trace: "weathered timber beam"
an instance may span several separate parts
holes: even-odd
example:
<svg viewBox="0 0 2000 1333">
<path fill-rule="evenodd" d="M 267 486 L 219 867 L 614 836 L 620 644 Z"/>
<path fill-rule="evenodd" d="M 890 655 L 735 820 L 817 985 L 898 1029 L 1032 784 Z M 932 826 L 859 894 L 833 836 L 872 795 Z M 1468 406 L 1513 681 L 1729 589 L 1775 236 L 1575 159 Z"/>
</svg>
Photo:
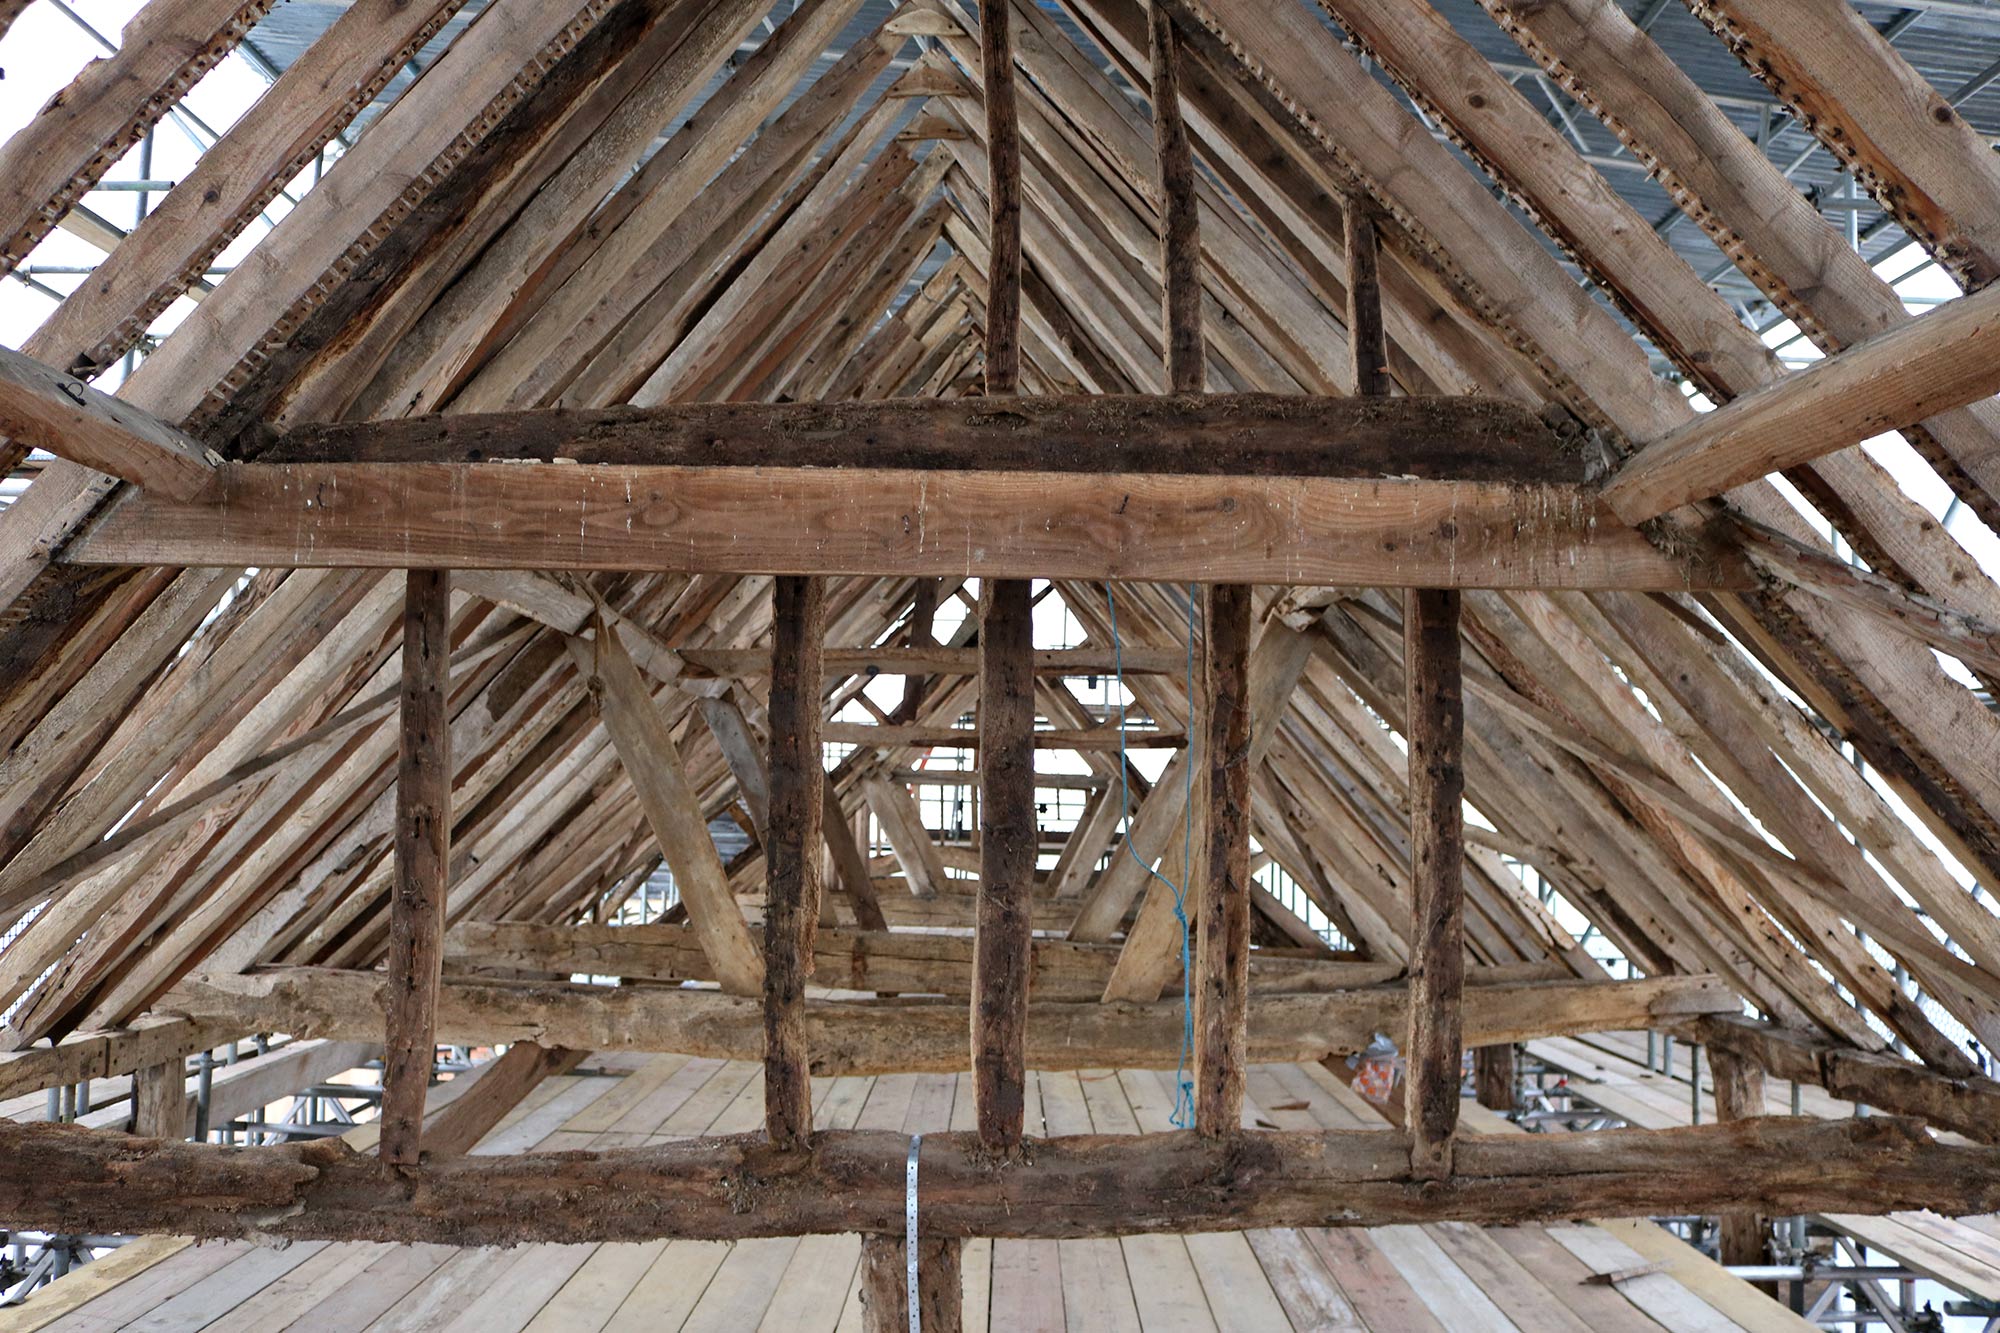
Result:
<svg viewBox="0 0 2000 1333">
<path fill-rule="evenodd" d="M 595 693 L 604 725 L 644 808 L 649 826 L 678 882 L 681 899 L 725 990 L 740 995 L 759 995 L 763 989 L 762 959 L 731 893 L 718 852 L 701 816 L 701 806 L 667 722 L 624 647 L 621 632 L 602 625 L 593 644 L 571 639 L 569 652 Z M 590 1050 L 584 1043 L 562 1043 Z"/>
<path fill-rule="evenodd" d="M 917 647 L 882 646 L 873 648 L 827 649 L 821 654 L 827 677 L 882 674 L 977 675 L 979 648 L 929 644 Z M 1127 645 L 1122 651 L 1122 663 L 1111 648 L 1042 649 L 1034 651 L 1032 665 L 1037 675 L 1073 676 L 1109 674 L 1121 666 L 1126 674 L 1177 674 L 1185 670 L 1185 651 Z M 769 675 L 771 652 L 761 648 L 684 648 L 676 650 L 687 675 L 739 678 Z"/>
<path fill-rule="evenodd" d="M 419 1160 L 425 1100 L 435 1061 L 435 1012 L 441 973 L 451 849 L 453 773 L 447 705 L 450 646 L 450 575 L 446 571 L 413 569 L 407 572 L 401 662 L 400 741 L 395 794 L 394 873 L 387 965 L 388 979 L 380 1150 L 383 1161 L 408 1168 Z"/>
<path fill-rule="evenodd" d="M 0 435 L 180 500 L 196 499 L 213 483 L 218 456 L 174 426 L 21 353 L 0 346 Z"/>
<path fill-rule="evenodd" d="M 805 1020 L 806 978 L 814 971 L 815 937 L 822 905 L 822 822 L 825 804 L 821 738 L 820 657 L 826 622 L 826 590 L 824 580 L 789 576 L 773 584 L 773 670 L 769 699 L 769 823 L 766 844 L 767 877 L 763 989 L 766 1131 L 773 1144 L 795 1145 L 812 1132 L 812 1109 Z"/>
<path fill-rule="evenodd" d="M 466 1075 L 473 1080 L 469 1088 L 427 1119 L 422 1137 L 423 1153 L 432 1158 L 468 1152 L 539 1084 L 549 1078 L 566 1074 L 580 1064 L 587 1052 L 544 1047 L 532 1042 L 517 1042 L 502 1055 Z"/>
<path fill-rule="evenodd" d="M 1580 483 L 1591 479 L 1591 459 L 1523 405 L 1494 398 L 1411 396 L 1364 405 L 1352 399 L 1259 393 L 1186 394 L 1038 396 L 1015 401 L 909 399 L 843 403 L 691 403 L 649 408 L 561 409 L 422 417 L 300 427 L 255 456 L 263 463 L 470 463 L 531 461 L 648 467 L 811 468 L 1370 477 L 1411 476 L 1435 480 Z"/>
<path fill-rule="evenodd" d="M 450 979 L 440 988 L 438 1039 L 477 1045 L 526 1040 L 584 1050 L 625 1049 L 760 1061 L 765 1047 L 761 1001 L 704 990 L 511 984 Z M 1466 1015 L 1466 1042 L 1485 1045 L 1581 1032 L 1652 1027 L 1671 1020 L 1740 1009 L 1740 999 L 1712 976 L 1676 976 L 1615 983 L 1552 982 L 1489 985 Z M 364 1040 L 376 1035 L 384 978 L 380 973 L 292 967 L 239 975 L 193 976 L 168 993 L 160 1007 L 200 1019 L 245 1024 L 245 1029 Z M 900 1001 L 815 1001 L 806 1007 L 806 1039 L 815 1075 L 968 1070 L 967 1013 L 962 1002 Z M 1071 1004 L 1030 1001 L 1025 1064 L 1033 1069 L 1174 1068 L 1180 1060 L 1183 1020 L 1179 1002 Z M 1291 1063 L 1360 1051 L 1379 1032 L 1402 1031 L 1407 1009 L 1405 987 L 1387 986 L 1331 993 L 1262 996 L 1249 1008 L 1246 1063 Z"/>
<path fill-rule="evenodd" d="M 104 1079 L 190 1055 L 248 1035 L 255 1029 L 195 1021 L 179 1016 L 163 1014 L 140 1017 L 124 1028 L 74 1033 L 50 1046 L 34 1046 L 0 1055 L 0 1100 L 43 1089 L 93 1079 Z"/>
<path fill-rule="evenodd" d="M 1802 1032 L 1734 1015 L 1714 1015 L 1682 1026 L 1683 1035 L 1707 1047 L 1752 1062 L 1773 1077 L 1820 1086 L 1835 1096 L 1897 1114 L 1919 1117 L 1940 1128 L 1952 1130 L 1987 1143 L 2000 1144 L 2000 1081 L 1982 1077 L 1953 1078 L 1893 1056 L 1861 1051 Z"/>
<path fill-rule="evenodd" d="M 989 179 L 987 293 L 984 338 L 984 383 L 986 398 L 1016 395 L 1019 386 L 1021 281 L 1023 263 L 1021 243 L 1022 188 L 1019 120 L 1017 111 L 1009 0 L 991 0 L 980 5 L 980 54 Z"/>
<path fill-rule="evenodd" d="M 1789 468 L 2000 392 L 2000 291 L 1988 289 L 1945 303 L 1924 316 L 1885 331 L 1700 416 L 1642 448 L 1605 482 L 1604 499 L 1621 520 L 1635 524 L 1773 472 Z"/>
<path fill-rule="evenodd" d="M 536 973 L 581 974 L 666 981 L 715 980 L 691 928 L 668 923 L 622 926 L 471 921 L 456 925 L 446 938 L 446 960 L 453 968 L 504 968 Z M 969 995 L 972 940 L 963 935 L 822 926 L 814 935 L 813 982 L 826 987 L 911 994 Z M 1039 937 L 1031 942 L 1030 991 L 1038 1001 L 1081 1001 L 1101 998 L 1121 946 Z M 1249 958 L 1253 992 L 1321 992 L 1386 983 L 1401 978 L 1399 963 L 1278 955 L 1254 949 Z M 1469 968 L 1467 984 L 1557 979 L 1571 975 L 1562 964 L 1533 964 L 1499 969 Z"/>
<path fill-rule="evenodd" d="M 1198 857 L 1185 871 L 1193 880 L 1197 933 L 1190 977 L 1193 993 L 1194 1126 L 1206 1136 L 1233 1133 L 1241 1124 L 1245 1093 L 1250 941 L 1250 774 L 1253 757 L 1250 676 L 1253 589 L 1241 584 L 1217 584 L 1204 589 L 1203 738 L 1198 760 L 1203 768 L 1198 786 L 1205 797 Z M 1135 927 L 1127 946 L 1139 937 Z"/>
<path fill-rule="evenodd" d="M 972 977 L 971 1054 L 978 1131 L 983 1142 L 996 1153 L 1017 1151 L 1025 1126 L 1026 1055 L 1031 971 L 1034 874 L 1039 841 L 1034 786 L 1035 688 L 1032 668 L 1033 608 L 1030 584 L 1023 579 L 983 580 L 981 600 L 979 726 L 982 743 L 980 870 Z M 1006 0 L 988 0 L 998 10 Z"/>
<path fill-rule="evenodd" d="M 866 747 L 899 748 L 944 746 L 949 747 L 984 748 L 979 730 L 944 726 L 827 722 L 822 727 L 825 740 Z M 1115 726 L 1079 728 L 1051 728 L 1032 732 L 1031 743 L 1034 748 L 1106 750 L 1126 749 L 1181 748 L 1187 744 L 1185 733 L 1147 728 L 1132 728 L 1122 732 Z"/>
<path fill-rule="evenodd" d="M 1304 1226 L 1365 1226 L 1442 1221 L 1500 1222 L 1765 1208 L 1775 1213 L 1879 1213 L 1920 1207 L 1959 1216 L 2000 1209 L 2000 1153 L 1932 1141 L 1914 1121 L 1882 1117 L 1825 1121 L 1767 1118 L 1673 1130 L 1617 1130 L 1585 1135 L 1470 1135 L 1460 1142 L 1451 1180 L 1423 1182 L 1408 1175 L 1406 1138 L 1396 1130 L 1080 1136 L 1039 1140 L 1029 1161 L 997 1161 L 969 1131 L 925 1136 L 921 1233 L 931 1237 L 1059 1238 Z M 824 1131 L 804 1151 L 777 1149 L 760 1135 L 704 1138 L 638 1149 L 446 1158 L 426 1162 L 411 1183 L 340 1141 L 248 1149 L 138 1139 L 61 1124 L 0 1124 L 0 1211 L 12 1224 L 70 1232 L 158 1232 L 205 1237 L 402 1241 L 475 1245 L 740 1238 L 850 1232 L 901 1234 L 909 1137 L 897 1131 Z"/>
<path fill-rule="evenodd" d="M 1405 1118 L 1411 1137 L 1411 1172 L 1428 1179 L 1451 1175 L 1464 1047 L 1462 1001 L 1465 950 L 1464 905 L 1464 727 L 1459 595 L 1452 591 L 1419 589 L 1404 599 L 1407 762 L 1411 829 L 1411 966 Z"/>
<path fill-rule="evenodd" d="M 1612 518 L 1592 490 L 1576 485 L 1455 481 L 803 468 L 784 469 L 542 464 L 223 464 L 212 503 L 182 504 L 143 490 L 116 501 L 100 523 L 65 550 L 65 558 L 80 564 L 402 568 L 414 561 L 467 569 L 525 568 L 835 575 L 1031 577 L 1294 584 L 1674 591 L 1749 588 L 1748 569 L 1722 546 L 1694 540 L 1667 553 Z"/>
</svg>

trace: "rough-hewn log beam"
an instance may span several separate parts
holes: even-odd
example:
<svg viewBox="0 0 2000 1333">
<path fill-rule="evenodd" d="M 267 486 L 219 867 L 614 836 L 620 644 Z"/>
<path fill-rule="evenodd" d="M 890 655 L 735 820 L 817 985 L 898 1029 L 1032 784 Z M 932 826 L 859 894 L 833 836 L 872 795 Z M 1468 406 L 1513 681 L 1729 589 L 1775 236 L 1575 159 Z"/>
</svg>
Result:
<svg viewBox="0 0 2000 1333">
<path fill-rule="evenodd" d="M 18 352 L 0 346 L 0 435 L 183 501 L 199 497 L 214 480 L 218 456 L 174 426 Z"/>
<path fill-rule="evenodd" d="M 762 1002 L 709 990 L 533 985 L 447 980 L 439 991 L 439 1039 L 478 1045 L 527 1040 L 585 1050 L 644 1050 L 757 1061 L 763 1057 Z M 1481 1045 L 1581 1032 L 1645 1027 L 1741 1007 L 1734 993 L 1711 977 L 1663 977 L 1620 983 L 1508 983 L 1485 987 L 1466 1019 L 1466 1040 Z M 161 1006 L 202 1018 L 297 1035 L 369 1040 L 376 1035 L 384 977 L 372 972 L 295 968 L 239 975 L 191 976 L 167 994 Z M 970 1068 L 965 1005 L 946 1001 L 826 1001 L 807 1004 L 806 1033 L 814 1074 L 959 1071 Z M 1177 1001 L 1152 1003 L 1029 1004 L 1026 1061 L 1031 1069 L 1174 1068 L 1180 1060 L 1184 1016 Z M 1377 1032 L 1402 1030 L 1407 1019 L 1406 988 L 1387 986 L 1331 993 L 1262 996 L 1249 1012 L 1247 1063 L 1297 1062 L 1363 1050 Z"/>
<path fill-rule="evenodd" d="M 50 1046 L 36 1046 L 0 1055 L 0 1099 L 91 1079 L 104 1079 L 187 1056 L 248 1035 L 253 1029 L 196 1021 L 180 1016 L 163 1014 L 142 1016 L 126 1028 L 75 1033 Z"/>
<path fill-rule="evenodd" d="M 1033 628 L 1031 586 L 1026 580 L 986 580 L 982 592 L 979 722 L 982 743 L 980 871 L 972 984 L 971 1058 L 979 1135 L 992 1151 L 1010 1152 L 1018 1147 L 1025 1122 L 1026 1058 L 1034 880 L 1038 833 L 1034 788 L 1034 677 L 1031 664 Z M 988 0 L 996 8 L 1004 8 L 1003 0 Z"/>
<path fill-rule="evenodd" d="M 821 755 L 820 653 L 825 631 L 826 600 L 823 580 L 787 576 L 774 582 L 772 679 L 770 693 L 769 836 L 766 843 L 767 885 L 764 949 L 765 1096 L 767 1133 L 775 1145 L 797 1144 L 812 1132 L 811 1091 L 805 1028 L 805 984 L 814 967 L 814 940 L 821 903 L 824 768 Z"/>
<path fill-rule="evenodd" d="M 1249 660 L 1252 631 L 1252 588 L 1224 583 L 1205 589 L 1205 702 L 1200 784 L 1205 806 L 1200 849 L 1194 872 L 1197 937 L 1193 966 L 1195 1127 L 1206 1136 L 1234 1132 L 1241 1124 L 1245 1088 L 1250 944 L 1250 775 L 1252 740 Z"/>
<path fill-rule="evenodd" d="M 925 1136 L 921 1227 L 928 1237 L 1073 1237 L 1300 1226 L 1363 1226 L 1450 1220 L 1498 1222 L 1765 1207 L 1786 1213 L 1863 1212 L 1926 1208 L 1953 1215 L 2000 1209 L 2000 1154 L 1932 1141 L 1915 1122 L 1887 1117 L 1822 1121 L 1775 1118 L 1661 1131 L 1617 1130 L 1585 1135 L 1476 1135 L 1461 1141 L 1450 1181 L 1423 1181 L 1408 1175 L 1405 1137 L 1394 1131 L 1259 1132 L 1211 1140 L 1193 1134 L 1084 1136 L 1038 1141 L 1032 1160 L 997 1163 L 972 1132 Z M 427 1163 L 412 1186 L 338 1140 L 249 1150 L 131 1138 L 62 1124 L 0 1124 L 0 1213 L 16 1225 L 72 1232 L 166 1232 L 180 1235 L 492 1244 L 742 1238 L 847 1232 L 902 1233 L 908 1136 L 894 1130 L 820 1133 L 806 1152 L 775 1149 L 760 1135 L 699 1139 L 641 1149 L 449 1158 Z"/>
<path fill-rule="evenodd" d="M 1451 481 L 826 469 L 581 467 L 558 464 L 226 464 L 219 468 L 215 503 L 181 504 L 141 490 L 120 501 L 64 554 L 79 564 L 398 568 L 415 559 L 463 568 L 545 568 L 734 573 L 1091 578 L 1330 585 L 1676 590 L 1750 587 L 1740 559 L 1696 541 L 1666 553 L 1612 518 L 1592 491 L 1580 486 Z"/>
<path fill-rule="evenodd" d="M 877 674 L 974 676 L 979 672 L 979 649 L 975 646 L 926 645 L 918 647 L 827 649 L 821 657 L 827 678 Z M 1121 663 L 1110 648 L 1041 649 L 1033 653 L 1033 669 L 1038 676 L 1107 675 L 1120 665 L 1126 674 L 1178 674 L 1185 669 L 1185 653 L 1179 649 L 1160 649 L 1128 645 L 1123 650 Z M 676 650 L 689 676 L 754 677 L 770 673 L 770 654 L 763 649 L 687 648 Z"/>
<path fill-rule="evenodd" d="M 1589 479 L 1590 458 L 1523 405 L 1491 398 L 1411 397 L 1373 405 L 1342 398 L 1240 393 L 1029 397 L 1001 404 L 976 399 L 794 404 L 692 403 L 650 408 L 562 409 L 423 417 L 300 427 L 257 456 L 268 463 L 474 463 L 504 460 L 652 466 L 1161 473 L 1199 475 L 1415 476 L 1428 479 L 1574 483 Z"/>
<path fill-rule="evenodd" d="M 1621 520 L 1635 524 L 1776 471 L 1783 470 L 2000 392 L 2000 291 L 1989 289 L 1943 304 L 1922 317 L 1871 337 L 1697 418 L 1643 447 L 1605 483 L 1604 498 Z"/>
<path fill-rule="evenodd" d="M 1715 1052 L 1749 1060 L 1773 1077 L 1820 1086 L 1834 1096 L 1898 1114 L 1919 1117 L 1942 1129 L 1953 1130 L 1983 1142 L 2000 1144 L 2000 1081 L 1982 1077 L 1953 1078 L 1903 1059 L 1854 1049 L 1806 1033 L 1734 1015 L 1714 1015 L 1684 1026 L 1683 1035 Z"/>
<path fill-rule="evenodd" d="M 1440 1178 L 1451 1175 L 1464 1044 L 1461 1005 L 1464 966 L 1463 699 L 1460 663 L 1459 598 L 1455 592 L 1424 589 L 1411 592 L 1404 601 L 1407 728 L 1411 834 L 1412 942 L 1405 1115 L 1411 1138 L 1411 1170 L 1421 1177 Z"/>
<path fill-rule="evenodd" d="M 536 973 L 583 974 L 663 981 L 715 980 L 691 928 L 665 923 L 625 926 L 470 921 L 454 926 L 446 940 L 446 960 L 454 968 L 494 967 Z M 813 939 L 815 984 L 852 990 L 969 996 L 973 940 L 965 935 L 835 927 L 822 922 Z M 1080 1001 L 1100 998 L 1121 947 L 1041 937 L 1031 941 L 1030 988 L 1037 1001 Z M 1254 949 L 1249 960 L 1252 992 L 1323 992 L 1391 982 L 1402 976 L 1400 964 L 1277 954 Z M 1468 970 L 1468 985 L 1568 978 L 1568 968 L 1559 964 Z"/>
<path fill-rule="evenodd" d="M 450 646 L 450 573 L 412 569 L 407 576 L 403 629 L 400 757 L 396 775 L 395 884 L 392 899 L 387 963 L 381 1151 L 383 1161 L 401 1167 L 414 1167 L 419 1159 L 424 1105 L 435 1057 L 437 995 L 441 977 L 450 858 L 452 769 L 447 705 Z"/>
</svg>

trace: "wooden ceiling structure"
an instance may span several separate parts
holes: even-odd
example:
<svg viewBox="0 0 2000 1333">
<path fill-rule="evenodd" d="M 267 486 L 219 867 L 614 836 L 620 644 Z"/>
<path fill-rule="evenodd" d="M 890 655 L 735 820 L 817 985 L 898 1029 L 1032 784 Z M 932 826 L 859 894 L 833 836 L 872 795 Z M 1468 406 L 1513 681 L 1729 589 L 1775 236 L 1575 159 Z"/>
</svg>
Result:
<svg viewBox="0 0 2000 1333">
<path fill-rule="evenodd" d="M 876 1131 L 811 1132 L 808 1074 L 971 1069 L 979 1129 L 923 1143 L 925 1273 L 951 1273 L 959 1238 L 1701 1212 L 2000 1209 L 2000 1090 L 1974 1058 L 1999 1040 L 2000 767 L 2000 585 L 1859 443 L 1898 430 L 1971 514 L 2000 527 L 2000 158 L 1845 0 L 1690 0 L 1690 6 L 1968 294 L 1918 318 L 1695 83 L 1611 0 L 1482 0 L 1525 57 L 1590 111 L 1827 359 L 1793 372 L 1513 83 L 1422 0 L 1071 0 L 1050 8 L 910 0 L 801 87 L 861 0 L 803 0 L 772 24 L 754 0 L 489 0 L 222 282 L 195 286 L 214 258 L 456 13 L 455 0 L 354 0 L 17 352 L 0 353 L 0 471 L 49 454 L 0 523 L 0 830 L 0 1094 L 134 1072 L 146 1141 L 70 1126 L 0 1126 L 0 1217 L 72 1229 L 478 1242 L 862 1233 L 901 1245 L 908 1141 Z M 573 1052 L 623 1048 L 764 1061 L 766 1133 L 576 1156 L 459 1157 L 421 1128 L 433 1042 L 513 1043 L 516 1098 Z M 1544 1140 L 1456 1134 L 1461 1049 L 1638 1026 L 1699 1037 L 1727 1079 L 1798 1078 L 1891 1114 L 1852 1122 L 1766 1120 Z M 269 0 L 151 0 L 118 47 L 0 150 L 0 263 L 17 266 L 112 163 L 265 14 Z M 180 1061 L 217 1042 L 266 1031 L 388 1043 L 381 1153 L 180 1143 Z M 1193 1134 L 1022 1142 L 1021 1070 L 1176 1066 L 1187 977 Z M 1240 1130 L 1244 1063 L 1345 1057 L 1387 1031 L 1405 1047 L 1408 1097 L 1394 1132 Z M 982 828 L 973 848 L 939 846 L 908 793 L 913 750 L 976 747 Z M 1096 785 L 1050 867 L 1037 868 L 1035 748 L 1081 754 Z M 1529 865 L 1644 975 L 1614 982 L 1520 878 Z M 1087 709 L 1066 677 L 1120 668 L 1151 728 L 1130 732 Z M 1251 878 L 1253 841 L 1353 947 L 1337 953 Z M 602 925 L 664 857 L 682 904 L 660 925 Z M 91 386 L 178 297 L 200 301 L 109 396 Z M 1045 580 L 1088 638 L 1037 651 L 1031 580 Z M 870 725 L 828 720 L 884 672 L 909 688 Z M 885 878 L 851 832 L 872 813 L 896 852 Z M 725 864 L 706 825 L 739 820 L 753 846 Z M 1143 742 L 1179 752 L 1153 783 L 1123 753 Z M 1657 351 L 1718 408 L 1703 414 L 1651 364 Z M 709 986 L 568 986 L 575 972 Z M 951 598 L 970 611 L 949 643 L 932 630 Z"/>
</svg>

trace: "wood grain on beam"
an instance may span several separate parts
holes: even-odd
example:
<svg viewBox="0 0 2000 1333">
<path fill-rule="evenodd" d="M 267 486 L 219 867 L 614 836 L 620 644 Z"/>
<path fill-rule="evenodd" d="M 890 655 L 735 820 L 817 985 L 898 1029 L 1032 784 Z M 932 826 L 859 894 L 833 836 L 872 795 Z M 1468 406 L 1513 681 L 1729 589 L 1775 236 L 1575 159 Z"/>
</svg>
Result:
<svg viewBox="0 0 2000 1333">
<path fill-rule="evenodd" d="M 1509 1222 L 1765 1206 L 1779 1213 L 1864 1212 L 1928 1208 L 1947 1214 L 1981 1214 L 2000 1208 L 2000 1159 L 1991 1150 L 1933 1142 L 1914 1121 L 1883 1117 L 1824 1121 L 1769 1118 L 1672 1130 L 1617 1130 L 1585 1135 L 1476 1135 L 1460 1144 L 1457 1175 L 1444 1187 L 1408 1175 L 1404 1135 L 1394 1131 L 1259 1132 L 1210 1141 L 1193 1135 L 1100 1135 L 1039 1140 L 1032 1160 L 999 1166 L 972 1132 L 924 1137 L 922 1234 L 932 1237 L 1073 1237 L 1297 1226 L 1364 1226 L 1442 1221 Z M 909 1138 L 899 1131 L 830 1131 L 816 1136 L 811 1154 L 775 1148 L 759 1136 L 710 1137 L 646 1148 L 437 1159 L 422 1168 L 420 1190 L 397 1187 L 386 1165 L 335 1140 L 246 1151 L 101 1133 L 70 1125 L 0 1123 L 0 1208 L 14 1225 L 64 1231 L 157 1232 L 216 1237 L 442 1242 L 455 1245 L 739 1238 L 853 1232 L 901 1235 Z"/>
<path fill-rule="evenodd" d="M 1939 305 L 1927 315 L 1867 339 L 1695 419 L 1640 449 L 1604 484 L 1604 499 L 1623 521 L 1635 524 L 1771 473 L 1801 464 L 2000 392 L 2000 291 L 1991 288 Z"/>
<path fill-rule="evenodd" d="M 214 504 L 183 505 L 142 491 L 127 497 L 68 549 L 65 558 L 84 564 L 397 568 L 418 561 L 468 568 L 620 569 L 681 572 L 1103 578 L 1284 584 L 1677 590 L 1750 587 L 1741 561 L 1716 549 L 1658 551 L 1638 531 L 1616 522 L 1595 495 L 1580 486 L 1310 478 L 1245 478 L 809 469 L 588 467 L 502 463 L 462 465 L 223 464 Z"/>
<path fill-rule="evenodd" d="M 203 494 L 215 479 L 216 454 L 174 426 L 18 352 L 0 346 L 0 435 L 185 502 Z"/>
<path fill-rule="evenodd" d="M 412 570 L 407 574 L 403 629 L 400 753 L 396 777 L 395 876 L 388 941 L 381 1150 L 383 1162 L 413 1168 L 419 1160 L 425 1099 L 435 1060 L 437 995 L 441 976 L 450 861 L 452 768 L 447 704 L 450 645 L 450 574 L 444 570 Z"/>
</svg>

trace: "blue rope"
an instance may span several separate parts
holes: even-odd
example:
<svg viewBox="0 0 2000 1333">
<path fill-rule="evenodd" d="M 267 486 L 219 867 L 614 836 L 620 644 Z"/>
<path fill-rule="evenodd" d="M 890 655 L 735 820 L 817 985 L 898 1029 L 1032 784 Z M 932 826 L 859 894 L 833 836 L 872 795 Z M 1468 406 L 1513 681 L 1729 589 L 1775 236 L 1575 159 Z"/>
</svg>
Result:
<svg viewBox="0 0 2000 1333">
<path fill-rule="evenodd" d="M 1117 626 L 1115 595 L 1107 582 L 1106 588 L 1114 653 L 1114 669 L 1121 696 L 1119 720 L 1119 769 L 1122 813 L 1128 819 L 1124 847 L 1150 876 L 1166 886 L 1173 893 L 1174 913 L 1181 930 L 1183 1036 L 1175 1077 L 1177 1089 L 1171 1123 L 1177 1128 L 1190 1128 L 1194 1123 L 1194 1087 L 1188 1068 L 1192 1055 L 1194 1034 L 1191 1001 L 1191 948 L 1190 925 L 1186 910 L 1185 888 L 1162 876 L 1133 846 L 1126 745 L 1122 643 Z M 1187 731 L 1187 750 L 1184 763 L 1183 880 L 1192 864 L 1191 844 L 1193 777 L 1195 763 L 1194 704 L 1194 658 L 1196 585 L 1189 585 L 1186 607 L 1187 625 L 1186 694 L 1190 722 Z"/>
</svg>

